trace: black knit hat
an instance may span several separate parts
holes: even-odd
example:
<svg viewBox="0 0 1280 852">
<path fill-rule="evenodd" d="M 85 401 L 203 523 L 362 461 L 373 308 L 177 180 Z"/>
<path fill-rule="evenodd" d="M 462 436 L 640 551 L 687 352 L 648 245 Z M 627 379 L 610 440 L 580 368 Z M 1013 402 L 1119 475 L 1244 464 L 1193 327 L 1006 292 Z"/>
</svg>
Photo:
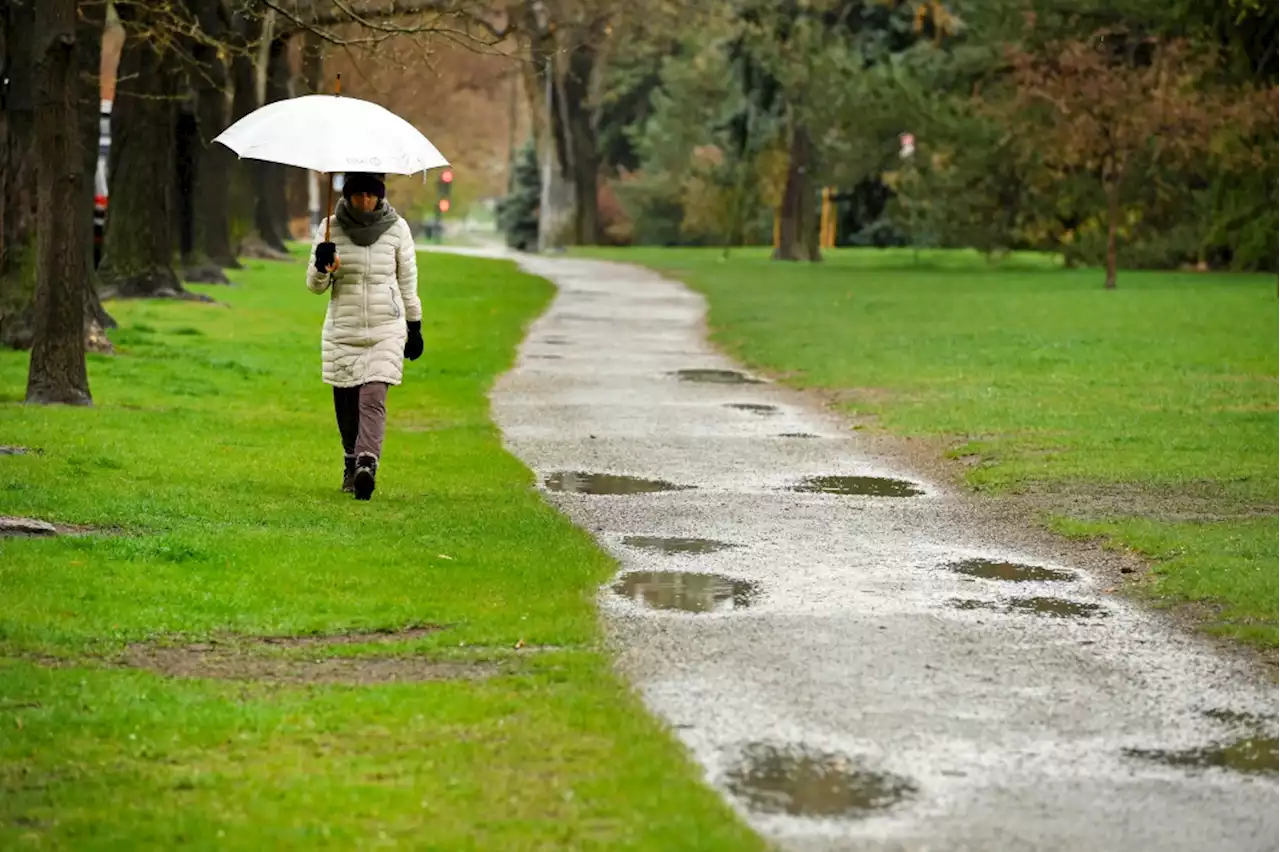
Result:
<svg viewBox="0 0 1280 852">
<path fill-rule="evenodd" d="M 349 201 L 352 195 L 358 193 L 371 193 L 380 199 L 384 199 L 386 194 L 385 181 L 385 174 L 375 173 L 354 172 L 346 174 L 342 189 L 343 197 Z"/>
</svg>

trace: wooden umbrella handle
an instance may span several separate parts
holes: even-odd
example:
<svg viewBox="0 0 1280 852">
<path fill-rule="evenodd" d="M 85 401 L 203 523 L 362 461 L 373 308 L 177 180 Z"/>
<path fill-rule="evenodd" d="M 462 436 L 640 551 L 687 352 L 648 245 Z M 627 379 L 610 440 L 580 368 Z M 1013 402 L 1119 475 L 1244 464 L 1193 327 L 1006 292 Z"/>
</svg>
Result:
<svg viewBox="0 0 1280 852">
<path fill-rule="evenodd" d="M 333 184 L 332 173 L 326 174 L 327 180 L 327 195 L 326 206 L 325 233 L 324 242 L 330 242 L 330 225 L 332 217 L 333 197 Z M 334 95 L 341 96 L 341 73 L 336 74 L 335 88 Z"/>
</svg>

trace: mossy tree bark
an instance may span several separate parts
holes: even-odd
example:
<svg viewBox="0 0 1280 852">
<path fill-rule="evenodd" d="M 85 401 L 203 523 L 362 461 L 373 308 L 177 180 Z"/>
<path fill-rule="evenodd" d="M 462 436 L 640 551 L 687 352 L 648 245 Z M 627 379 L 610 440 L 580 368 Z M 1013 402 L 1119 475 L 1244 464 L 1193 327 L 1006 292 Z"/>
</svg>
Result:
<svg viewBox="0 0 1280 852">
<path fill-rule="evenodd" d="M 269 235 L 260 234 L 257 221 L 259 187 L 257 165 L 254 161 L 236 159 L 231 171 L 230 202 L 231 237 L 236 254 L 242 256 L 281 260 L 289 258 L 283 251 L 283 246 L 274 247 L 270 244 Z M 260 106 L 257 84 L 257 72 L 251 49 L 264 35 L 263 20 L 256 16 L 236 14 L 232 19 L 231 38 L 236 48 L 231 64 L 231 81 L 233 89 L 230 123 L 234 123 Z"/>
<path fill-rule="evenodd" d="M 787 177 L 779 217 L 779 243 L 773 254 L 774 260 L 801 261 L 820 261 L 821 257 L 818 242 L 817 206 L 811 172 L 814 164 L 811 140 L 807 128 L 802 124 L 796 124 L 792 130 Z"/>
<path fill-rule="evenodd" d="M 35 115 L 35 132 L 38 161 L 37 263 L 33 329 L 34 333 L 26 396 L 28 403 L 87 404 L 91 403 L 85 359 L 83 324 L 85 299 L 84 284 L 89 244 L 76 226 L 68 227 L 85 195 L 84 158 L 79 150 L 77 112 L 79 93 L 76 54 L 76 0 L 42 0 L 37 4 L 33 41 L 39 81 Z"/>
<path fill-rule="evenodd" d="M 286 186 L 286 166 L 256 160 L 254 164 L 257 192 L 254 221 L 259 234 L 268 247 L 281 253 L 286 253 L 285 241 L 288 237 Z M 288 62 L 289 33 L 283 33 L 272 38 L 268 51 L 264 105 L 287 99 L 289 95 L 290 72 Z"/>
<path fill-rule="evenodd" d="M 234 171 L 236 156 L 227 148 L 211 141 L 229 125 L 227 102 L 229 82 L 227 64 L 219 51 L 202 45 L 198 49 L 205 66 L 204 74 L 196 80 L 196 114 L 202 151 L 195 178 L 195 234 L 197 250 L 210 262 L 222 268 L 240 268 L 232 246 L 230 220 L 230 187 L 227 178 Z M 224 43 L 230 36 L 230 24 L 226 7 L 220 0 L 197 0 L 198 16 L 202 30 L 213 40 Z"/>
<path fill-rule="evenodd" d="M 36 165 L 35 128 L 36 68 L 33 54 L 35 18 L 33 2 L 5 2 L 0 8 L 0 78 L 8 78 L 8 85 L 0 87 L 0 168 L 0 343 L 16 348 L 30 348 L 32 338 L 31 310 L 35 279 L 35 232 L 37 169 Z"/>
<path fill-rule="evenodd" d="M 104 288 L 122 297 L 174 297 L 184 292 L 174 264 L 175 180 L 175 108 L 180 76 L 176 57 L 162 46 L 138 35 L 148 25 L 149 10 L 123 4 L 118 11 L 127 34 L 120 60 L 116 98 L 113 105 L 110 174 L 111 195 L 104 251 L 99 273 Z"/>
</svg>

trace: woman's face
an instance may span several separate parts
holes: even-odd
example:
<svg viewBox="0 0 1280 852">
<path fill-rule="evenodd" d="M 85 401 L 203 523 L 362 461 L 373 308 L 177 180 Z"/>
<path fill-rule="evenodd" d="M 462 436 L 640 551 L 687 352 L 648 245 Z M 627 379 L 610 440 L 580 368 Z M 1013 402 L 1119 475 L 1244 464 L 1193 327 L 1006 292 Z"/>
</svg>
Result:
<svg viewBox="0 0 1280 852">
<path fill-rule="evenodd" d="M 375 209 L 378 203 L 379 199 L 377 195 L 366 192 L 358 192 L 351 195 L 348 202 L 355 210 L 364 213 L 370 213 Z"/>
</svg>

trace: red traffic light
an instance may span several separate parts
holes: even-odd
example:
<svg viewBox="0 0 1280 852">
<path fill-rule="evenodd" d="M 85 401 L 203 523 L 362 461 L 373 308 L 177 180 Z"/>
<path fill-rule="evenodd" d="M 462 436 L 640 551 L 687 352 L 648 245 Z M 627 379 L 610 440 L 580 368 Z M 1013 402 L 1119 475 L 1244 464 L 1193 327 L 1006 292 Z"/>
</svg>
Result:
<svg viewBox="0 0 1280 852">
<path fill-rule="evenodd" d="M 438 208 L 441 213 L 447 213 L 451 207 L 449 199 L 441 199 L 438 203 Z"/>
<path fill-rule="evenodd" d="M 447 184 L 452 182 L 454 177 L 453 173 L 451 169 L 446 169 L 440 173 L 440 181 Z"/>
</svg>

